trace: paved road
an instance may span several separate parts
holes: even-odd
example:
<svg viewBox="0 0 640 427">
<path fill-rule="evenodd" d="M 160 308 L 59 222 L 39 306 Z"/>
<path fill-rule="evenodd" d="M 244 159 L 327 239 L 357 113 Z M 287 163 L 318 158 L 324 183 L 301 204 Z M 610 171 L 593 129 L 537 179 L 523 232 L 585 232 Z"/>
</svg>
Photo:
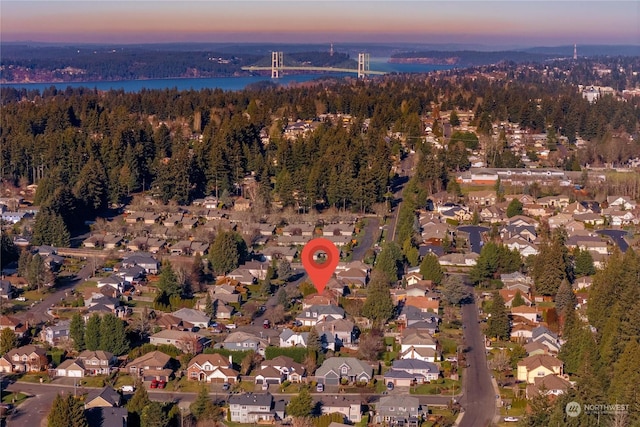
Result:
<svg viewBox="0 0 640 427">
<path fill-rule="evenodd" d="M 469 225 L 471 226 L 462 226 L 458 227 L 458 230 L 469 234 L 469 238 L 470 248 L 473 253 L 479 254 L 481 250 L 482 246 L 482 238 L 481 234 L 490 230 L 486 227 L 478 226 Z"/>
<path fill-rule="evenodd" d="M 465 356 L 468 365 L 463 380 L 463 395 L 461 403 L 465 411 L 460 427 L 482 427 L 490 425 L 495 415 L 496 405 L 495 393 L 487 364 L 483 335 L 478 322 L 477 307 L 475 301 L 462 306 L 462 310 L 464 330 L 464 339 L 467 350 Z"/>
<path fill-rule="evenodd" d="M 596 232 L 599 234 L 604 235 L 612 239 L 618 246 L 623 254 L 628 249 L 629 245 L 624 238 L 627 234 L 627 232 L 623 230 L 609 229 L 604 230 L 600 230 Z"/>
<path fill-rule="evenodd" d="M 367 220 L 367 224 L 364 230 L 364 235 L 361 240 L 358 246 L 355 247 L 352 252 L 352 261 L 363 261 L 366 251 L 372 247 L 374 243 L 374 238 L 378 232 L 380 222 L 377 217 L 368 217 Z"/>
<path fill-rule="evenodd" d="M 65 281 L 56 287 L 54 291 L 46 295 L 41 302 L 36 303 L 33 307 L 28 307 L 26 311 L 15 314 L 17 317 L 24 321 L 28 320 L 30 324 L 32 324 L 49 321 L 53 317 L 46 313 L 52 305 L 57 305 L 66 296 L 67 292 L 83 281 L 92 276 L 94 270 L 94 266 L 93 262 L 88 262 L 76 275 L 76 277 Z M 96 266 L 97 268 L 100 262 L 98 259 Z"/>
</svg>

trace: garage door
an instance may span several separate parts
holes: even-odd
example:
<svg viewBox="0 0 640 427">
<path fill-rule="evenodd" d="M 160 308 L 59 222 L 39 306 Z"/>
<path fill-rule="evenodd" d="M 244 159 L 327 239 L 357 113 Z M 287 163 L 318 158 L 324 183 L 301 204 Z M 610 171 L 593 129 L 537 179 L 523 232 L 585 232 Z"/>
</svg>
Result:
<svg viewBox="0 0 640 427">
<path fill-rule="evenodd" d="M 67 371 L 67 376 L 70 377 L 82 377 L 82 375 L 81 371 L 77 371 L 73 370 L 71 371 Z"/>
</svg>

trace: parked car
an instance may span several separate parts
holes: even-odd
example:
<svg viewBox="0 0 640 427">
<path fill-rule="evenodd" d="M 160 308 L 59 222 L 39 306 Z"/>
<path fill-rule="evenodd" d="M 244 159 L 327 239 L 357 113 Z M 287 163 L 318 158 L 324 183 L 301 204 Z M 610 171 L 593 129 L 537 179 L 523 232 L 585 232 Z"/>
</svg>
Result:
<svg viewBox="0 0 640 427">
<path fill-rule="evenodd" d="M 392 382 L 388 382 L 386 386 L 389 391 L 393 390 L 394 388 L 394 383 Z"/>
<path fill-rule="evenodd" d="M 162 380 L 161 380 L 159 381 L 158 382 L 158 388 L 163 389 L 166 387 L 166 381 Z"/>
<path fill-rule="evenodd" d="M 323 392 L 324 390 L 324 384 L 320 383 L 318 385 L 317 383 L 316 391 L 319 392 Z"/>
<path fill-rule="evenodd" d="M 151 381 L 150 388 L 151 388 L 153 389 L 158 388 L 158 384 L 159 384 L 158 380 L 155 380 L 155 379 Z"/>
<path fill-rule="evenodd" d="M 517 422 L 520 420 L 516 417 L 508 416 L 509 417 L 505 417 L 504 420 L 506 422 Z"/>
<path fill-rule="evenodd" d="M 265 329 L 269 329 L 271 325 L 269 320 L 264 320 L 263 324 L 263 328 Z"/>
<path fill-rule="evenodd" d="M 230 389 L 230 383 L 226 382 L 224 383 L 223 384 L 222 388 L 225 392 L 226 391 Z"/>
<path fill-rule="evenodd" d="M 135 391 L 135 387 L 132 385 L 124 385 L 121 387 L 121 391 L 124 392 L 133 392 Z"/>
</svg>

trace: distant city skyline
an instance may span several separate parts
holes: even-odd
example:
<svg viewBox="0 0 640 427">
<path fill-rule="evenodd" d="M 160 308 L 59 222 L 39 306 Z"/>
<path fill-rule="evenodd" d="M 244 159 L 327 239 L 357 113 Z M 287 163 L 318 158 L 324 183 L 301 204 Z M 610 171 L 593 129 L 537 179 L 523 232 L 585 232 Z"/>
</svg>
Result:
<svg viewBox="0 0 640 427">
<path fill-rule="evenodd" d="M 269 0 L 205 1 L 113 1 L 109 0 L 55 1 L 3 0 L 0 4 L 0 35 L 3 42 L 26 41 L 64 43 L 167 43 L 174 42 L 247 43 L 252 42 L 275 43 L 398 43 L 402 42 L 431 44 L 452 43 L 494 46 L 549 46 L 581 44 L 640 44 L 640 1 L 553 1 L 531 0 L 491 1 L 470 0 L 464 1 L 374 1 L 362 0 L 340 1 L 273 1 Z"/>
</svg>

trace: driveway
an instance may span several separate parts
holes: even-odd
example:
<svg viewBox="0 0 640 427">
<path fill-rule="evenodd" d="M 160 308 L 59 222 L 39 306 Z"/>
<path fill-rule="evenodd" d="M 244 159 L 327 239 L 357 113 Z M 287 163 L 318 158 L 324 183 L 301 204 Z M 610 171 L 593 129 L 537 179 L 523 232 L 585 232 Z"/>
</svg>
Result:
<svg viewBox="0 0 640 427">
<path fill-rule="evenodd" d="M 627 232 L 623 230 L 609 229 L 604 230 L 600 230 L 596 232 L 599 234 L 604 235 L 612 239 L 618 246 L 622 253 L 625 253 L 629 246 L 624 238 L 627 234 Z"/>
<path fill-rule="evenodd" d="M 482 248 L 483 243 L 482 238 L 482 233 L 488 232 L 490 230 L 486 227 L 469 225 L 471 226 L 461 226 L 457 228 L 457 230 L 468 233 L 469 237 L 468 239 L 469 241 L 471 252 L 479 254 Z"/>
</svg>

